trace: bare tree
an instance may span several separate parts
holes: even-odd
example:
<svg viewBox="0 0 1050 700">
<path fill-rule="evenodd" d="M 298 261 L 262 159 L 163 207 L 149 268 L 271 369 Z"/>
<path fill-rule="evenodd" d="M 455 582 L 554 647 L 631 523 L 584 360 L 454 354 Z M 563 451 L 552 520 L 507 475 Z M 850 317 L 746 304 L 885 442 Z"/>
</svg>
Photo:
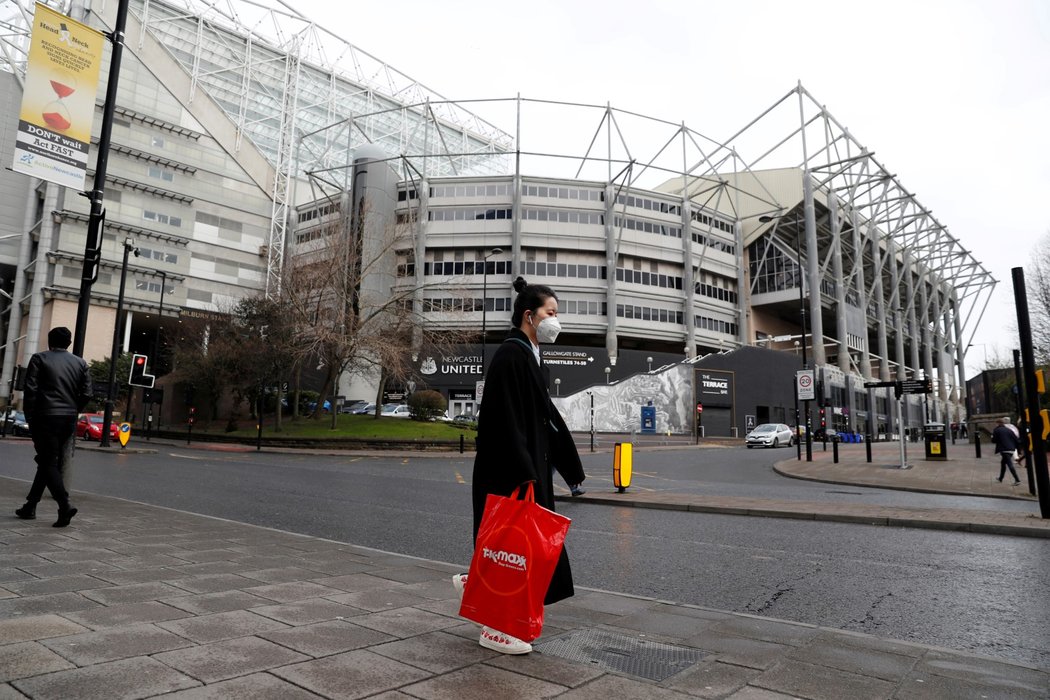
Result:
<svg viewBox="0 0 1050 700">
<path fill-rule="evenodd" d="M 1030 256 L 1031 263 L 1025 267 L 1026 286 L 1033 344 L 1036 362 L 1040 366 L 1050 363 L 1050 231 L 1039 240 Z"/>
<path fill-rule="evenodd" d="M 319 402 L 311 417 L 320 418 L 324 397 L 330 395 L 339 377 L 345 373 L 378 377 L 376 416 L 380 410 L 384 390 L 391 382 L 403 384 L 414 378 L 414 369 L 409 359 L 420 337 L 432 349 L 448 349 L 469 339 L 470 334 L 462 331 L 425 332 L 423 311 L 416 292 L 422 289 L 414 277 L 398 276 L 396 261 L 397 252 L 413 250 L 412 224 L 390 225 L 371 232 L 367 240 L 362 226 L 352 221 L 345 205 L 338 207 L 339 215 L 320 229 L 319 235 L 294 258 L 282 282 L 281 303 L 286 312 L 297 347 L 294 356 L 299 364 L 316 361 L 324 373 Z"/>
</svg>

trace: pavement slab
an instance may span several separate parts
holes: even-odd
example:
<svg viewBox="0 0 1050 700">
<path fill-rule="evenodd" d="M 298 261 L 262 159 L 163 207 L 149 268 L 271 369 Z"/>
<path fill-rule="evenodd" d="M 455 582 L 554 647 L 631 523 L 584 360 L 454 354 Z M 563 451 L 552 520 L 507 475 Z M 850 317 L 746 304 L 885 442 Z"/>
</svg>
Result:
<svg viewBox="0 0 1050 700">
<path fill-rule="evenodd" d="M 164 695 L 164 700 L 316 700 L 322 697 L 291 684 L 268 673 L 256 673 L 251 675 Z"/>
<path fill-rule="evenodd" d="M 333 620 L 324 622 L 262 633 L 258 636 L 312 657 L 318 658 L 385 643 L 397 639 L 397 637 L 375 630 L 355 625 L 348 621 Z"/>
<path fill-rule="evenodd" d="M 155 654 L 155 659 L 185 674 L 205 683 L 211 683 L 303 661 L 309 657 L 269 641 L 255 637 L 242 637 L 201 646 L 194 646 L 181 650 Z"/>
<path fill-rule="evenodd" d="M 425 671 L 385 657 L 367 650 L 362 649 L 279 668 L 271 671 L 276 675 L 298 686 L 325 696 L 350 699 L 367 697 L 380 692 L 391 690 L 422 680 L 430 675 Z"/>
<path fill-rule="evenodd" d="M 119 661 L 41 675 L 14 681 L 10 685 L 32 698 L 75 698 L 79 700 L 135 700 L 198 685 L 199 682 L 149 657 L 137 657 Z"/>
</svg>

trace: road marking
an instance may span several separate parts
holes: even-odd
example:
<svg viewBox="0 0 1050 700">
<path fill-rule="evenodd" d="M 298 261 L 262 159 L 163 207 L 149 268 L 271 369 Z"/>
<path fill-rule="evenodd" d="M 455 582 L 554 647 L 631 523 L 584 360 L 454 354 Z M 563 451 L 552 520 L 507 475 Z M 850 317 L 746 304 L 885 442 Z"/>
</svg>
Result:
<svg viewBox="0 0 1050 700">
<path fill-rule="evenodd" d="M 453 473 L 455 473 L 456 482 L 460 484 L 466 484 L 465 480 L 461 474 L 457 471 Z"/>
<path fill-rule="evenodd" d="M 183 455 L 175 453 L 169 453 L 171 457 L 185 459 L 202 461 L 206 459 L 205 457 L 192 456 L 188 455 Z"/>
</svg>

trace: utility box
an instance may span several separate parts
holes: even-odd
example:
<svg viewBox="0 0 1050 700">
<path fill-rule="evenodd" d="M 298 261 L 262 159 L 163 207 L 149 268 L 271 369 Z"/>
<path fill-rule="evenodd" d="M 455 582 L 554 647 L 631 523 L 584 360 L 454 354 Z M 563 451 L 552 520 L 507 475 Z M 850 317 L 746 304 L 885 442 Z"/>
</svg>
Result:
<svg viewBox="0 0 1050 700">
<path fill-rule="evenodd" d="M 640 422 L 641 428 L 640 432 L 644 434 L 656 434 L 656 407 L 651 405 L 641 406 L 641 420 Z"/>
<path fill-rule="evenodd" d="M 946 444 L 947 446 L 945 425 L 938 423 L 931 423 L 924 426 L 925 459 L 929 461 L 947 461 L 947 456 Z"/>
</svg>

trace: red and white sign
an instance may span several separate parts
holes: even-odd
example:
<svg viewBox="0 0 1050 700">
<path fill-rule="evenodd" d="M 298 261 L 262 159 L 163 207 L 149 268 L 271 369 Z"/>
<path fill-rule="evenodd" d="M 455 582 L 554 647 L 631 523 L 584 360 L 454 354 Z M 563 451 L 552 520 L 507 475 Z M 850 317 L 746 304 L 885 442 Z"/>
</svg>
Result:
<svg viewBox="0 0 1050 700">
<path fill-rule="evenodd" d="M 796 387 L 799 400 L 811 400 L 815 399 L 815 372 L 811 369 L 801 370 L 796 372 Z"/>
</svg>

